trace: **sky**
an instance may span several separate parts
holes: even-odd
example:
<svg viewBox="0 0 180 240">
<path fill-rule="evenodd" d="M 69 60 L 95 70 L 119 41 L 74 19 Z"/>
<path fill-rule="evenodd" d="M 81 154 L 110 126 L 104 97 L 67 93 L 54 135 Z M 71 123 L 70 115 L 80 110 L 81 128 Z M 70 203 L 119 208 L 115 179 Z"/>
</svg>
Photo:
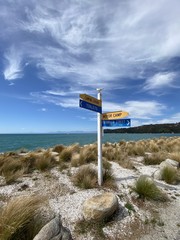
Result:
<svg viewBox="0 0 180 240">
<path fill-rule="evenodd" d="M 161 123 L 173 123 L 180 122 L 180 10 L 180 0 L 161 0 L 155 1 L 147 0 L 39 0 L 0 0 L 1 9 L 0 14 L 0 133 L 38 133 L 84 131 L 96 131 L 97 125 L 97 113 L 79 107 L 79 94 L 87 94 L 97 98 L 97 88 L 102 88 L 102 112 L 123 110 L 128 112 L 133 126 Z"/>
</svg>

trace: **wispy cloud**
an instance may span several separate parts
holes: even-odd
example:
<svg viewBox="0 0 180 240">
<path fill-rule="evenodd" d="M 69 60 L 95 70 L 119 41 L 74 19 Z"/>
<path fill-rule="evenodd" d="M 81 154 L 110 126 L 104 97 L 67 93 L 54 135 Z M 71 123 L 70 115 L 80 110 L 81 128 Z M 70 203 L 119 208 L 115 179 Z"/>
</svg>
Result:
<svg viewBox="0 0 180 240">
<path fill-rule="evenodd" d="M 163 118 L 166 108 L 171 105 L 158 96 L 164 95 L 166 89 L 172 92 L 172 88 L 178 88 L 180 69 L 178 65 L 172 69 L 169 63 L 180 59 L 180 13 L 180 0 L 161 0 L 153 2 L 149 0 L 128 0 L 124 1 L 114 0 L 86 0 L 78 1 L 70 0 L 66 1 L 48 0 L 30 0 L 26 2 L 17 0 L 15 5 L 12 1 L 2 1 L 0 15 L 0 37 L 1 41 L 0 50 L 4 58 L 3 65 L 4 79 L 9 80 L 11 85 L 19 78 L 30 79 L 31 67 L 33 71 L 33 78 L 32 93 L 17 93 L 19 98 L 38 103 L 48 103 L 65 108 L 79 108 L 78 97 L 79 93 L 87 93 L 93 96 L 96 88 L 104 88 L 106 93 L 103 104 L 103 111 L 111 111 L 124 110 L 129 112 L 134 121 L 140 121 L 139 119 L 149 120 L 154 117 L 159 117 Z M 123 98 L 117 103 L 121 93 Z M 124 89 L 124 93 L 119 91 L 119 89 Z M 43 80 L 43 88 L 40 87 Z M 129 89 L 133 89 L 132 93 Z M 152 92 L 154 99 L 152 100 Z"/>
<path fill-rule="evenodd" d="M 103 102 L 103 110 L 106 111 L 120 111 L 120 110 L 129 112 L 130 116 L 130 117 L 134 118 L 149 119 L 155 116 L 160 116 L 163 114 L 163 110 L 167 109 L 165 108 L 167 107 L 163 104 L 159 103 L 155 101 L 126 101 L 125 103 L 121 104 L 107 102 Z"/>
<path fill-rule="evenodd" d="M 6 60 L 5 66 L 6 64 L 3 74 L 4 72 L 4 78 L 7 80 L 14 80 L 23 76 L 22 67 L 22 55 L 20 51 L 13 46 L 14 47 L 10 47 L 10 48 L 7 52 L 6 51 L 4 56 Z"/>
<path fill-rule="evenodd" d="M 158 73 L 156 74 L 152 77 L 147 79 L 145 83 L 144 89 L 147 90 L 159 89 L 163 87 L 167 87 L 172 86 L 173 81 L 174 82 L 176 75 L 175 73 L 171 72 L 169 73 Z"/>
</svg>

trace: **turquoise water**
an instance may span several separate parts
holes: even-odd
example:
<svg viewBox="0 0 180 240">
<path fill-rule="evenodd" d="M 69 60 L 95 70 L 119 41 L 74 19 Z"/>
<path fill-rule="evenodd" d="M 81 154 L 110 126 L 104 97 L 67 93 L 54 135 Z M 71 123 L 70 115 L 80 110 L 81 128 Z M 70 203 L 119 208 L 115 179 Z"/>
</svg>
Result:
<svg viewBox="0 0 180 240">
<path fill-rule="evenodd" d="M 88 134 L 83 133 L 85 134 L 0 134 L 0 152 L 14 151 L 20 149 L 24 148 L 28 150 L 34 150 L 41 147 L 44 148 L 48 148 L 59 144 L 70 145 L 74 143 L 78 143 L 82 145 L 93 143 L 97 141 L 97 137 L 96 133 L 86 133 Z M 112 133 L 110 134 L 104 134 L 103 138 L 103 142 L 118 142 L 122 140 L 129 141 L 135 141 L 145 139 L 164 137 L 168 137 L 179 136 L 180 138 L 180 134 L 130 134 Z"/>
</svg>

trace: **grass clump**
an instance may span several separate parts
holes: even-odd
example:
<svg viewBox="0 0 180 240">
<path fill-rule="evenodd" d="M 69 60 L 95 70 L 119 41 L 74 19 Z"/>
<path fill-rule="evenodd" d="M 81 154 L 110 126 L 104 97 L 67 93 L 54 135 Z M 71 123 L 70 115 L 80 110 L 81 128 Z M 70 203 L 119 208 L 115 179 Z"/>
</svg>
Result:
<svg viewBox="0 0 180 240">
<path fill-rule="evenodd" d="M 53 165 L 54 159 L 50 152 L 48 151 L 44 152 L 46 153 L 40 154 L 40 155 L 36 157 L 35 166 L 38 170 L 43 171 L 44 171 L 52 167 Z"/>
<path fill-rule="evenodd" d="M 80 220 L 76 223 L 75 228 L 75 233 L 84 235 L 88 233 L 89 231 L 91 234 L 91 236 L 96 237 L 93 239 L 106 239 L 105 235 L 103 231 L 103 229 L 105 226 L 105 221 L 92 221 L 92 220 L 90 221 Z"/>
<path fill-rule="evenodd" d="M 97 146 L 96 144 L 92 144 L 87 146 L 86 146 L 81 149 L 80 154 L 80 161 L 83 165 L 84 164 L 95 162 L 97 161 Z"/>
<path fill-rule="evenodd" d="M 19 177 L 23 175 L 24 171 L 24 169 L 22 163 L 18 160 L 14 159 L 10 157 L 5 160 L 7 161 L 4 161 L 4 163 L 1 168 L 1 173 L 3 177 L 4 175 L 6 183 L 9 184 L 10 184 L 16 181 Z"/>
<path fill-rule="evenodd" d="M 113 175 L 111 169 L 105 169 L 103 175 L 103 187 L 105 187 L 116 190 L 117 188 L 117 187 L 114 176 Z"/>
<path fill-rule="evenodd" d="M 68 147 L 64 149 L 63 149 L 61 153 L 60 154 L 60 161 L 65 162 L 70 162 L 71 161 L 72 153 L 72 148 Z"/>
<path fill-rule="evenodd" d="M 166 155 L 164 153 L 160 152 L 156 153 L 145 155 L 144 160 L 144 164 L 147 165 L 157 165 L 164 161 L 166 159 Z"/>
<path fill-rule="evenodd" d="M 163 168 L 162 171 L 162 178 L 166 183 L 171 184 L 175 184 L 180 181 L 180 176 L 178 172 L 178 170 L 173 167 L 169 166 L 167 166 Z"/>
<path fill-rule="evenodd" d="M 54 152 L 61 153 L 65 148 L 65 146 L 63 145 L 58 145 L 54 147 L 52 151 Z"/>
<path fill-rule="evenodd" d="M 18 197 L 14 199 L 12 199 L 1 209 L 0 214 L 0 239 L 3 240 L 27 240 L 34 239 L 32 235 L 38 233 L 34 231 L 35 224 L 36 226 L 38 222 L 34 222 L 34 220 L 37 215 L 37 211 L 40 207 L 44 200 L 41 196 L 24 196 L 22 197 Z M 41 229 L 37 229 L 38 232 Z"/>
<path fill-rule="evenodd" d="M 72 180 L 75 185 L 76 186 L 80 188 L 87 189 L 88 189 L 92 188 L 97 187 L 97 172 L 93 167 L 89 166 L 85 165 L 87 166 L 81 166 L 77 172 L 73 177 Z"/>
<path fill-rule="evenodd" d="M 150 200 L 161 201 L 165 201 L 167 200 L 167 196 L 159 189 L 151 178 L 145 175 L 141 175 L 136 182 L 134 187 L 131 189 L 134 191 L 138 194 L 140 198 Z"/>
</svg>

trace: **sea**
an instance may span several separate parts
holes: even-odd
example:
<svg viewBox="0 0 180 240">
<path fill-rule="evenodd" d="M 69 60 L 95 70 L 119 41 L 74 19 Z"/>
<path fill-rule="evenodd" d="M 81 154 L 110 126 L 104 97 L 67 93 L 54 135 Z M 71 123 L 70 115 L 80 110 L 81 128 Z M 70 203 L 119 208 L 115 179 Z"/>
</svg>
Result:
<svg viewBox="0 0 180 240">
<path fill-rule="evenodd" d="M 67 146 L 72 144 L 79 143 L 81 146 L 84 145 L 97 142 L 97 134 L 95 133 L 66 133 L 68 134 L 62 133 L 64 134 L 0 134 L 0 153 L 25 149 L 29 151 L 38 149 L 39 148 L 47 148 L 54 147 L 54 146 L 62 144 Z M 132 134 L 112 133 L 107 133 L 103 135 L 102 140 L 103 143 L 107 142 L 111 142 L 112 143 L 122 141 L 122 140 L 127 141 L 136 141 L 146 139 L 150 139 L 164 137 L 172 137 L 176 136 L 180 137 L 180 134 Z"/>
</svg>

